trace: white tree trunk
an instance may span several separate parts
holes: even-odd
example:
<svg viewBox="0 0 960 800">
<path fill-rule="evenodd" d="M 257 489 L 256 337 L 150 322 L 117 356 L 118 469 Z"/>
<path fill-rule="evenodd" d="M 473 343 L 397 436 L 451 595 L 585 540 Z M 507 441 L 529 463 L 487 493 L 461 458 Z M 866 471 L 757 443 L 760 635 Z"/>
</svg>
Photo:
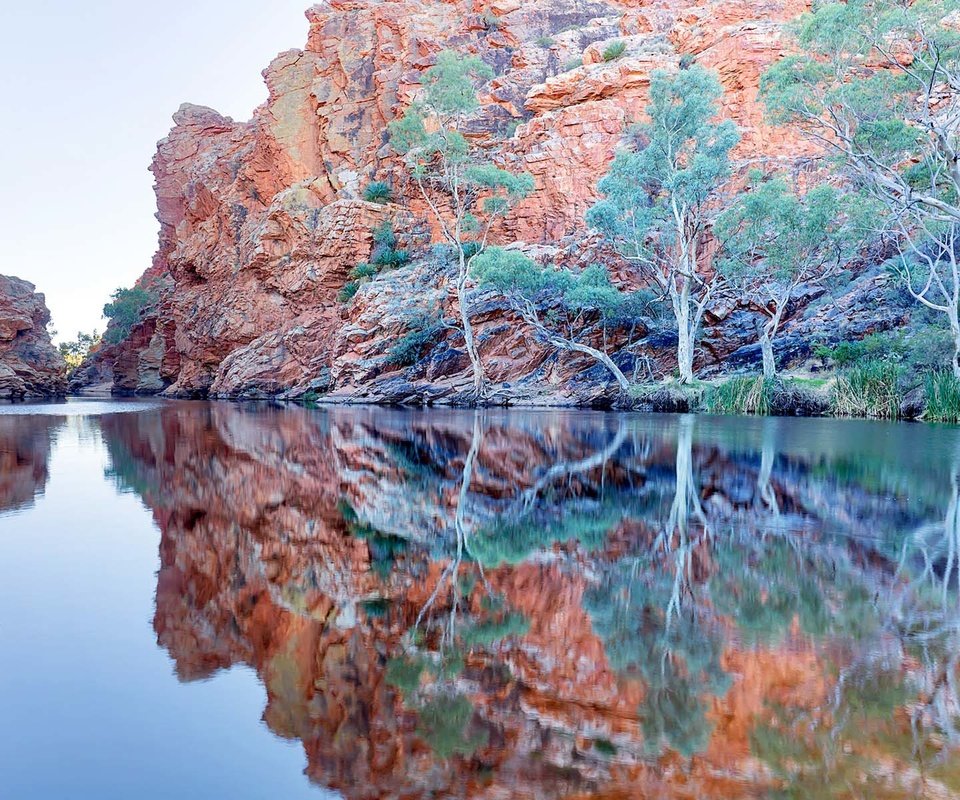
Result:
<svg viewBox="0 0 960 800">
<path fill-rule="evenodd" d="M 533 322 L 528 319 L 551 344 L 559 349 L 582 353 L 590 356 L 602 364 L 611 372 L 618 383 L 621 390 L 625 392 L 629 391 L 631 384 L 622 371 L 608 355 L 600 350 L 584 344 L 564 338 L 551 331 L 547 330 L 540 322 Z"/>
<path fill-rule="evenodd" d="M 760 334 L 760 343 L 762 356 L 763 374 L 764 379 L 771 380 L 775 379 L 776 375 L 776 365 L 772 341 L 766 326 L 762 326 Z"/>
<path fill-rule="evenodd" d="M 960 313 L 957 308 L 953 308 L 951 312 L 947 312 L 954 344 L 954 351 L 951 365 L 954 377 L 960 380 Z"/>
<path fill-rule="evenodd" d="M 690 329 L 689 322 L 689 312 L 678 315 L 678 334 L 677 355 L 680 384 L 691 384 L 694 380 L 693 366 L 694 350 L 693 333 Z"/>
<path fill-rule="evenodd" d="M 466 259 L 461 245 L 459 251 L 459 270 L 456 288 L 461 322 L 466 348 L 472 367 L 474 392 L 477 400 L 482 399 L 485 395 L 485 381 L 482 364 L 477 348 L 468 307 L 466 285 L 469 265 Z"/>
</svg>

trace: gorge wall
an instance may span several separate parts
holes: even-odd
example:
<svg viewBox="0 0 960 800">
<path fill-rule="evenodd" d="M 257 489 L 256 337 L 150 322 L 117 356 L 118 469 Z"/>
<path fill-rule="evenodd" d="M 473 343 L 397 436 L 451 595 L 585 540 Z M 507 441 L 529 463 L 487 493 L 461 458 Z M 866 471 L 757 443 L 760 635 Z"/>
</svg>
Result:
<svg viewBox="0 0 960 800">
<path fill-rule="evenodd" d="M 423 0 L 331 0 L 308 9 L 309 35 L 305 49 L 282 52 L 263 73 L 270 96 L 248 122 L 236 122 L 208 108 L 183 104 L 152 162 L 161 230 L 158 251 L 139 284 L 156 292 L 157 301 L 121 343 L 102 348 L 74 378 L 75 387 L 109 381 L 115 391 L 229 397 L 324 395 L 332 399 L 453 402 L 469 384 L 469 363 L 457 331 L 446 331 L 413 366 L 392 366 L 386 356 L 418 312 L 457 315 L 449 263 L 436 246 L 422 205 L 387 142 L 386 126 L 415 99 L 422 74 L 446 47 L 480 56 L 496 74 L 481 90 L 481 111 L 470 121 L 468 134 L 507 168 L 531 172 L 536 188 L 493 236 L 524 243 L 572 267 L 602 261 L 616 274 L 625 270 L 587 231 L 583 215 L 597 197 L 596 186 L 629 126 L 641 117 L 652 70 L 695 62 L 718 72 L 724 88 L 722 113 L 736 122 L 743 138 L 734 156 L 745 161 L 816 168 L 815 154 L 793 134 L 766 123 L 757 95 L 760 73 L 785 52 L 784 24 L 808 8 L 804 0 L 497 0 L 490 2 Z M 495 297 L 474 292 L 471 302 L 487 376 L 523 402 L 591 403 L 604 397 L 607 373 L 579 355 L 557 355 L 536 342 Z M 793 364 L 808 357 L 812 330 L 856 336 L 897 321 L 876 319 L 871 300 L 885 289 L 885 276 L 868 274 L 839 300 L 800 314 L 823 290 L 800 291 L 780 340 L 781 358 Z M 752 344 L 755 314 L 731 304 L 708 317 L 698 367 L 753 363 L 760 353 Z M 364 284 L 348 304 L 336 300 L 352 268 L 369 257 L 373 227 L 389 218 L 413 261 Z M 625 370 L 635 369 L 638 354 L 664 372 L 672 370 L 671 331 L 650 329 L 635 352 L 615 356 Z M 364 187 L 374 179 L 392 183 L 396 204 L 378 205 L 361 200 Z M 625 44 L 624 55 L 608 63 L 602 53 L 613 41 Z"/>
<path fill-rule="evenodd" d="M 47 328 L 50 318 L 43 295 L 36 292 L 33 284 L 15 277 L 0 275 L 0 399 L 6 400 L 61 395 L 66 393 L 65 366 L 62 358 L 52 343 Z"/>
</svg>

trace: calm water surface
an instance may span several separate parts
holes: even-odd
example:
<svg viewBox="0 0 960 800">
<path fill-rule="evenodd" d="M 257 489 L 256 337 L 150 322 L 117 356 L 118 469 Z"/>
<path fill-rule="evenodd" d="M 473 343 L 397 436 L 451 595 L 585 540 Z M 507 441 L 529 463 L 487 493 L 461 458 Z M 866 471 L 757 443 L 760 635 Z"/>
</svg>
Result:
<svg viewBox="0 0 960 800">
<path fill-rule="evenodd" d="M 0 796 L 4 798 L 704 798 L 943 798 L 960 796 L 960 428 L 840 421 L 557 413 L 283 409 L 222 404 L 77 402 L 0 408 Z"/>
</svg>

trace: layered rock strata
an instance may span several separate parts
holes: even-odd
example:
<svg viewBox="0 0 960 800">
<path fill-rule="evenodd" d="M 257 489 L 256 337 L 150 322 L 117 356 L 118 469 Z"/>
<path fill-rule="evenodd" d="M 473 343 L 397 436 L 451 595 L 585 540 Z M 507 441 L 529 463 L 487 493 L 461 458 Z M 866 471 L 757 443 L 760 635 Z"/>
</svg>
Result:
<svg viewBox="0 0 960 800">
<path fill-rule="evenodd" d="M 47 327 L 50 317 L 43 295 L 36 292 L 33 284 L 15 277 L 0 275 L 0 399 L 21 399 L 62 395 L 66 393 L 65 365 L 61 356 L 52 343 Z"/>
</svg>

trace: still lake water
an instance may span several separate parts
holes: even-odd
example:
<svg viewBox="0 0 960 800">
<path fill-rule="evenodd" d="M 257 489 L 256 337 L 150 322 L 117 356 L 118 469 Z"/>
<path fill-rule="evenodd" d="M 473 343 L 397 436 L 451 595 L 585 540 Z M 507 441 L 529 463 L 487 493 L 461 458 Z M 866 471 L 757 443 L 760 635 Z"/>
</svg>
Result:
<svg viewBox="0 0 960 800">
<path fill-rule="evenodd" d="M 596 798 L 955 797 L 960 793 L 960 428 L 829 420 L 753 419 L 556 412 L 475 412 L 247 407 L 229 404 L 79 401 L 0 409 L 0 798 L 58 798 Z"/>
</svg>

